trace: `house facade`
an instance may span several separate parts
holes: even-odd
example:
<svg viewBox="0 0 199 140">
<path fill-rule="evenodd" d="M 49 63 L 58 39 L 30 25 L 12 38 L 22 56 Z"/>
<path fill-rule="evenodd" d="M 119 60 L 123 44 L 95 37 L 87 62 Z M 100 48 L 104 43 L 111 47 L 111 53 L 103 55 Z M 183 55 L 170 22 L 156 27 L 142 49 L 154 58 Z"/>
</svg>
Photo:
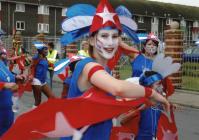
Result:
<svg viewBox="0 0 199 140">
<path fill-rule="evenodd" d="M 15 30 L 20 30 L 24 36 L 33 36 L 39 33 L 43 32 L 49 36 L 53 36 L 55 37 L 63 35 L 61 28 L 61 24 L 65 17 L 65 13 L 67 8 L 76 3 L 88 3 L 96 6 L 99 0 L 0 0 L 0 28 L 4 30 L 8 35 L 12 35 Z M 133 17 L 138 24 L 138 32 L 143 33 L 153 32 L 161 38 L 163 38 L 163 34 L 164 30 L 168 28 L 172 20 L 178 21 L 182 30 L 184 30 L 184 34 L 185 40 L 190 41 L 196 41 L 199 37 L 199 8 L 197 7 L 186 6 L 173 4 L 169 4 L 157 2 L 148 1 L 144 0 L 133 0 L 129 1 L 119 0 L 110 0 L 114 7 L 116 7 L 119 5 L 123 5 L 130 9 L 134 16 Z"/>
</svg>

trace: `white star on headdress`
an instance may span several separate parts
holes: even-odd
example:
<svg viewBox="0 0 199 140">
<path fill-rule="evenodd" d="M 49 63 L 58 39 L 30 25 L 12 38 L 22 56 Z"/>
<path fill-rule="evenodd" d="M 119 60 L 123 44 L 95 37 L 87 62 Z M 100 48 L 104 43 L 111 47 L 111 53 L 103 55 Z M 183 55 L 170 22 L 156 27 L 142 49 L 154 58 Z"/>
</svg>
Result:
<svg viewBox="0 0 199 140">
<path fill-rule="evenodd" d="M 96 15 L 100 16 L 103 20 L 103 24 L 107 22 L 108 21 L 112 21 L 114 24 L 115 22 L 113 18 L 116 14 L 117 13 L 110 13 L 107 8 L 106 6 L 105 6 L 102 13 L 97 13 Z"/>
</svg>

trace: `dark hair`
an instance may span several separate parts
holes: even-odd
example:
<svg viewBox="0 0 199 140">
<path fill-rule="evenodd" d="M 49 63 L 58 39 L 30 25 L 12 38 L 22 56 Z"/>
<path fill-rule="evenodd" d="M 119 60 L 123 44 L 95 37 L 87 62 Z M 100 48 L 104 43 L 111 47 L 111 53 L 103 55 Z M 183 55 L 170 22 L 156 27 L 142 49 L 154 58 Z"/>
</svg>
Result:
<svg viewBox="0 0 199 140">
<path fill-rule="evenodd" d="M 70 71 L 73 73 L 75 69 L 75 67 L 78 61 L 79 62 L 81 60 L 75 60 L 77 61 L 73 61 L 73 62 L 69 64 Z"/>
<path fill-rule="evenodd" d="M 145 51 L 145 48 L 148 41 L 150 40 L 154 41 L 152 42 L 155 43 L 155 44 L 158 48 L 159 42 L 151 39 L 146 40 L 143 44 L 144 46 L 141 51 L 144 55 Z M 157 51 L 153 54 L 156 55 L 157 55 Z"/>
<path fill-rule="evenodd" d="M 53 42 L 49 42 L 48 45 L 49 47 L 50 45 L 50 48 L 54 49 L 54 43 Z"/>
<path fill-rule="evenodd" d="M 149 77 L 155 74 L 159 74 L 157 72 L 153 71 L 145 71 L 144 74 L 146 77 Z"/>
</svg>

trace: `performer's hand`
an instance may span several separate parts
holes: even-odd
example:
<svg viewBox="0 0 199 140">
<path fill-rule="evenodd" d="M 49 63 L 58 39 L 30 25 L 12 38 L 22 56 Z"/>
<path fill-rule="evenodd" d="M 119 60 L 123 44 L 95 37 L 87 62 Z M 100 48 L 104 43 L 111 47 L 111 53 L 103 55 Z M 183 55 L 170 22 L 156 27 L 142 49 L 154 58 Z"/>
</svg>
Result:
<svg viewBox="0 0 199 140">
<path fill-rule="evenodd" d="M 16 78 L 18 80 L 25 81 L 27 78 L 27 76 L 23 74 L 19 75 L 17 75 Z"/>
<path fill-rule="evenodd" d="M 164 108 L 165 111 L 168 112 L 170 111 L 170 104 L 167 99 L 160 94 L 158 93 L 154 90 L 153 91 L 151 97 L 151 99 L 161 103 L 163 104 Z"/>
<path fill-rule="evenodd" d="M 34 76 L 33 75 L 29 75 L 28 78 L 29 81 L 33 81 Z"/>
<path fill-rule="evenodd" d="M 18 85 L 16 83 L 12 82 L 13 83 L 5 83 L 4 88 L 9 89 L 13 91 L 16 91 L 18 89 Z"/>
</svg>

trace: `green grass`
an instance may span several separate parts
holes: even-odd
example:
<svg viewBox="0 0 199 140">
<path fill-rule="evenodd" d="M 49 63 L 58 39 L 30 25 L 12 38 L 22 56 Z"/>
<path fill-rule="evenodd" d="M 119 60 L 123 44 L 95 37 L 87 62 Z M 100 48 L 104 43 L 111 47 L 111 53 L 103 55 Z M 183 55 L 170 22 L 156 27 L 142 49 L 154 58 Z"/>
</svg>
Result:
<svg viewBox="0 0 199 140">
<path fill-rule="evenodd" d="M 199 91 L 199 78 L 197 77 L 183 76 L 182 79 L 182 88 L 185 89 L 190 90 Z"/>
<path fill-rule="evenodd" d="M 183 73 L 182 82 L 182 89 L 190 90 L 199 91 L 199 64 L 197 63 L 184 63 L 182 66 Z M 130 64 L 126 65 L 124 65 L 119 69 L 120 75 L 120 79 L 124 79 L 123 80 L 128 78 L 131 77 L 132 73 L 132 70 Z"/>
</svg>

